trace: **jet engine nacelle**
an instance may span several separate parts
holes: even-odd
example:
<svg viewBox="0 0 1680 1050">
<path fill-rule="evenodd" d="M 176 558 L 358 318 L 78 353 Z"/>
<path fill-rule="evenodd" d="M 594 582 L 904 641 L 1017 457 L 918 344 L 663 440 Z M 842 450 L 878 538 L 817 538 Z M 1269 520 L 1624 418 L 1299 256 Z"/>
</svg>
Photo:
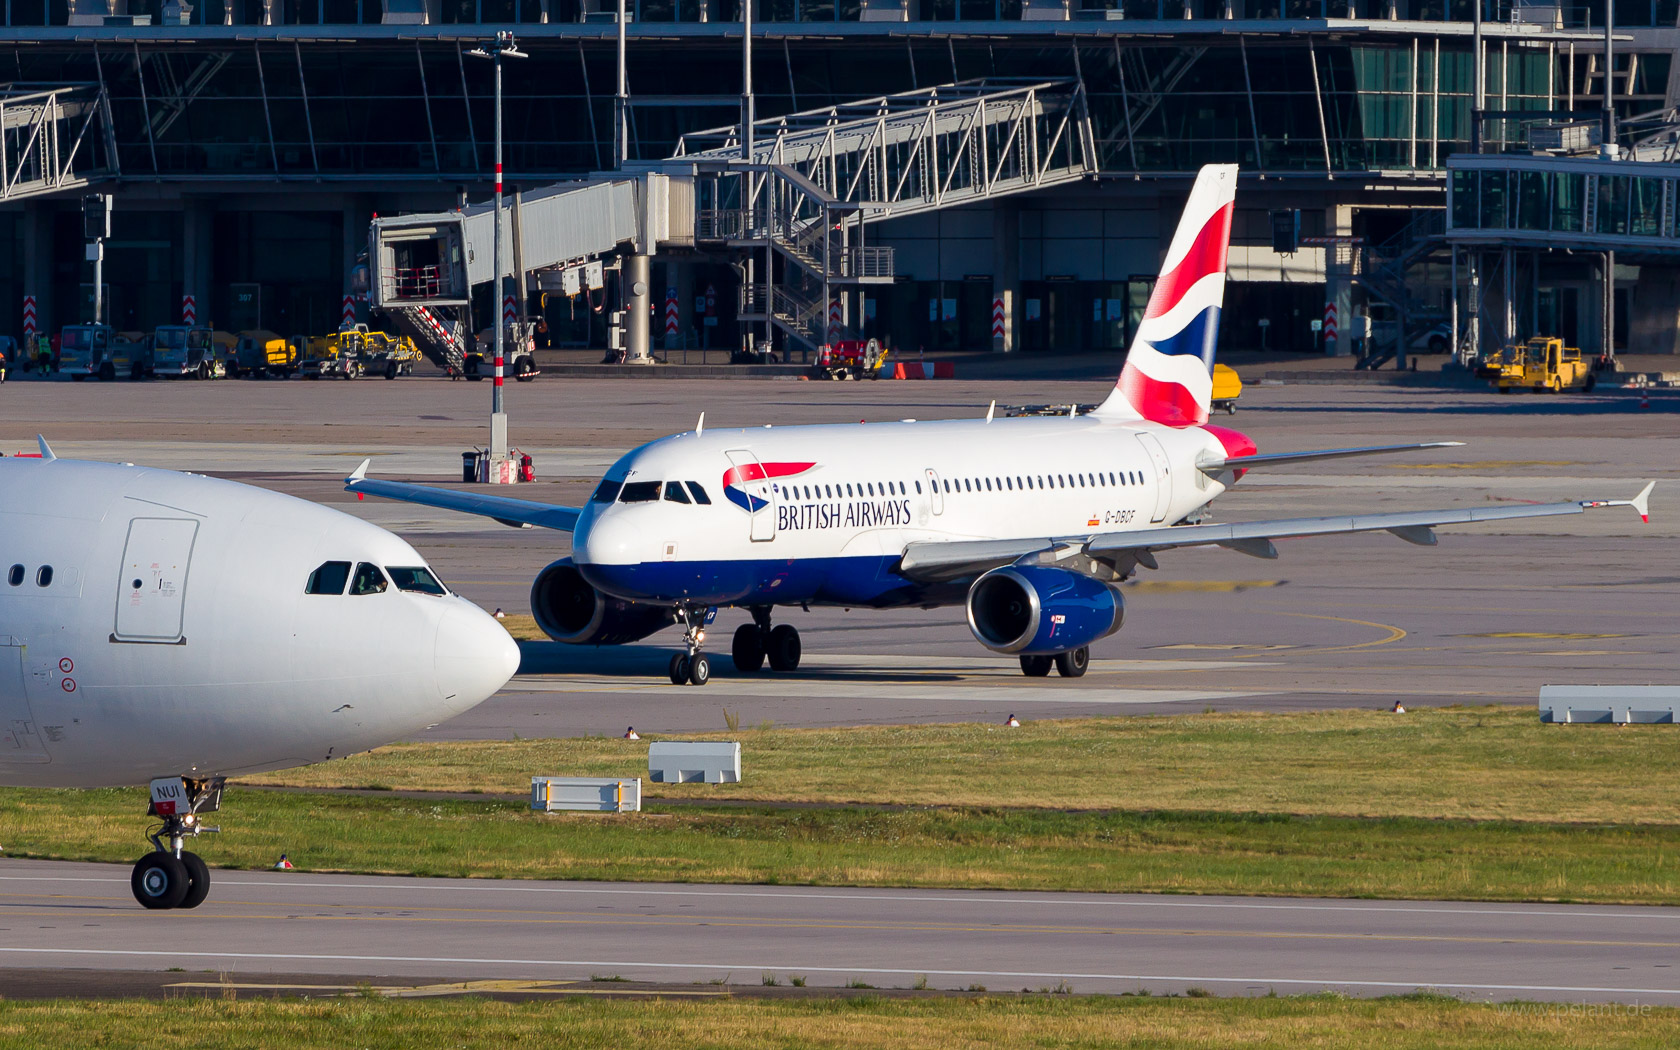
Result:
<svg viewBox="0 0 1680 1050">
<path fill-rule="evenodd" d="M 1061 567 L 1009 566 L 986 572 L 971 585 L 967 601 L 967 614 L 972 633 L 980 643 L 993 651 L 1017 655 L 1049 655 L 1081 648 L 1120 629 L 1124 612 L 1124 600 L 1117 586 Z"/>
<path fill-rule="evenodd" d="M 674 612 L 667 607 L 633 603 L 602 594 L 585 581 L 570 557 L 547 565 L 537 576 L 532 587 L 530 603 L 536 624 L 551 638 L 562 643 L 584 645 L 616 645 L 638 641 L 675 622 Z"/>
</svg>

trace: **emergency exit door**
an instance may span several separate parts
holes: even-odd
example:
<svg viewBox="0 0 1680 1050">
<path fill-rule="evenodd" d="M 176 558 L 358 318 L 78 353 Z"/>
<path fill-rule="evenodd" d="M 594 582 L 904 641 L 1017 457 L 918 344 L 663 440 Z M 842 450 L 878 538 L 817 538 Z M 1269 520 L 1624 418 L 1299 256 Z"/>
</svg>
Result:
<svg viewBox="0 0 1680 1050">
<path fill-rule="evenodd" d="M 198 525 L 196 520 L 176 518 L 136 518 L 131 520 L 118 587 L 115 629 L 111 640 L 121 642 L 184 644 L 183 625 L 189 567 Z"/>
<path fill-rule="evenodd" d="M 40 764 L 49 761 L 38 727 L 35 723 L 27 700 L 22 660 L 23 648 L 12 637 L 0 636 L 0 770 L 8 766 Z"/>
</svg>

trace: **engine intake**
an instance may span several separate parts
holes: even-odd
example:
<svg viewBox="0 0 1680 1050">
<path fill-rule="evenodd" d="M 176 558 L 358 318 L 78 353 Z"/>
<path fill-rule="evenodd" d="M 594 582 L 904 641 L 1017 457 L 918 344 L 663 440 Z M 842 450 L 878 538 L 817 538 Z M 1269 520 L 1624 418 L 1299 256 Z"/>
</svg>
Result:
<svg viewBox="0 0 1680 1050">
<path fill-rule="evenodd" d="M 996 652 L 1021 655 L 1049 655 L 1078 649 L 1117 631 L 1123 623 L 1124 600 L 1117 586 L 1068 569 L 1035 566 L 1009 566 L 988 571 L 972 584 L 967 601 L 968 622 L 979 643 Z"/>
<path fill-rule="evenodd" d="M 602 594 L 585 581 L 570 557 L 547 565 L 537 576 L 532 587 L 530 603 L 536 623 L 550 638 L 563 643 L 579 645 L 617 645 L 638 641 L 676 622 L 673 611 L 669 607 L 633 603 Z"/>
</svg>

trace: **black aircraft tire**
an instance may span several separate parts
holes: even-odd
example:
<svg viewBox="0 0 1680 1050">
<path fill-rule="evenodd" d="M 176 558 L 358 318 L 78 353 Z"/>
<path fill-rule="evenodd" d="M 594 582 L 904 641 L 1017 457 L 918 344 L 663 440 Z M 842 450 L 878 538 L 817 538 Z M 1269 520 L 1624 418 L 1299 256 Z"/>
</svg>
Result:
<svg viewBox="0 0 1680 1050">
<path fill-rule="evenodd" d="M 185 866 L 189 881 L 189 886 L 184 897 L 178 907 L 184 909 L 195 908 L 205 900 L 208 894 L 210 885 L 210 872 L 204 861 L 195 853 L 183 851 L 180 857 L 181 862 Z"/>
<path fill-rule="evenodd" d="M 787 623 L 774 627 L 768 636 L 767 654 L 771 669 L 777 671 L 792 671 L 797 669 L 802 655 L 802 644 L 797 629 Z"/>
<path fill-rule="evenodd" d="M 1060 676 L 1068 678 L 1075 678 L 1082 677 L 1087 671 L 1089 664 L 1089 647 L 1082 647 L 1071 651 L 1057 654 L 1054 659 L 1057 671 Z"/>
<path fill-rule="evenodd" d="M 731 656 L 737 670 L 743 673 L 755 673 L 762 669 L 766 655 L 763 633 L 755 623 L 741 624 L 733 636 Z"/>
<path fill-rule="evenodd" d="M 131 876 L 131 888 L 136 899 L 144 907 L 150 910 L 166 910 L 179 907 L 190 889 L 190 879 L 185 865 L 172 854 L 153 851 L 135 863 Z"/>
<path fill-rule="evenodd" d="M 1020 664 L 1023 674 L 1029 677 L 1047 677 L 1055 661 L 1053 657 L 1042 655 L 1024 655 L 1019 657 Z"/>
<path fill-rule="evenodd" d="M 703 686 L 708 683 L 710 676 L 710 665 L 709 658 L 703 653 L 697 653 L 688 661 L 688 680 L 690 684 L 697 686 Z"/>
<path fill-rule="evenodd" d="M 684 685 L 688 679 L 688 658 L 684 653 L 673 654 L 668 666 L 668 675 L 673 685 Z"/>
</svg>

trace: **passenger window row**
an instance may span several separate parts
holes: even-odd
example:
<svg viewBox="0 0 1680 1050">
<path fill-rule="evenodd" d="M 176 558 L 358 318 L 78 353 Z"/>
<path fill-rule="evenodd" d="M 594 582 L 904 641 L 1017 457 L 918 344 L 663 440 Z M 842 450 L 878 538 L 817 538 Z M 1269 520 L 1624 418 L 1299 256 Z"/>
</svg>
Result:
<svg viewBox="0 0 1680 1050">
<path fill-rule="evenodd" d="M 36 570 L 35 577 L 36 585 L 41 588 L 46 588 L 51 585 L 54 575 L 54 568 L 49 565 L 43 565 Z M 25 566 L 21 564 L 14 564 L 9 569 L 7 579 L 10 586 L 17 587 L 22 585 L 27 574 Z"/>
<path fill-rule="evenodd" d="M 838 483 L 831 484 L 772 486 L 775 493 L 797 499 L 814 499 L 880 497 L 909 494 L 911 489 L 903 482 Z M 922 494 L 922 484 L 918 481 L 913 483 L 915 494 Z"/>
<path fill-rule="evenodd" d="M 941 482 L 945 493 L 988 492 L 1136 486 L 1144 484 L 1142 472 L 1124 471 L 1045 475 L 1008 476 L 979 478 L 946 479 Z"/>
<path fill-rule="evenodd" d="M 306 584 L 306 595 L 344 595 L 348 582 L 350 595 L 357 596 L 384 593 L 393 581 L 399 590 L 441 596 L 449 592 L 426 567 L 393 567 L 383 570 L 370 563 L 358 563 L 352 576 L 352 563 L 347 561 L 327 561 L 311 573 Z"/>
</svg>

